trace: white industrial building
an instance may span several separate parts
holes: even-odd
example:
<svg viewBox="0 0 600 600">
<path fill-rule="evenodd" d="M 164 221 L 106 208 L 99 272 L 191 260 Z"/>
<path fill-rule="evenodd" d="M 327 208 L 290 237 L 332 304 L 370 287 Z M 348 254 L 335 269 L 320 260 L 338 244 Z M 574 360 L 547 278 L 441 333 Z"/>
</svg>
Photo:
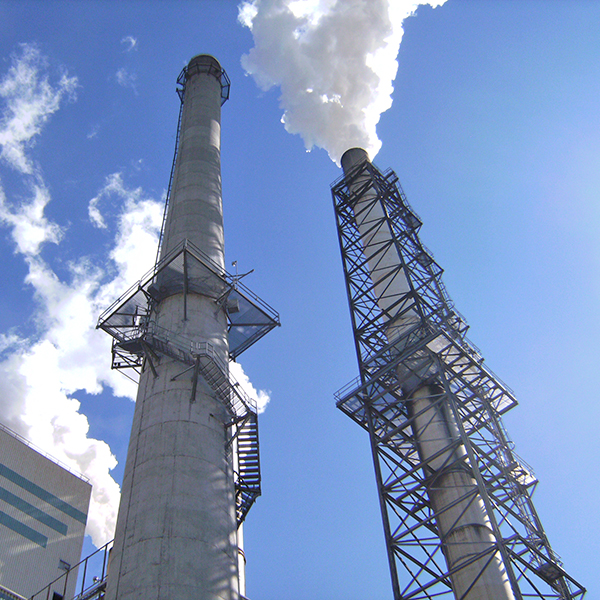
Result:
<svg viewBox="0 0 600 600">
<path fill-rule="evenodd" d="M 80 558 L 92 487 L 88 482 L 34 449 L 26 440 L 0 424 L 0 600 L 13 600 L 20 597 L 29 598 L 77 564 Z M 68 585 L 64 585 L 64 578 L 53 586 L 47 596 L 48 600 L 60 600 L 73 597 L 76 581 L 76 577 L 69 577 Z"/>
</svg>

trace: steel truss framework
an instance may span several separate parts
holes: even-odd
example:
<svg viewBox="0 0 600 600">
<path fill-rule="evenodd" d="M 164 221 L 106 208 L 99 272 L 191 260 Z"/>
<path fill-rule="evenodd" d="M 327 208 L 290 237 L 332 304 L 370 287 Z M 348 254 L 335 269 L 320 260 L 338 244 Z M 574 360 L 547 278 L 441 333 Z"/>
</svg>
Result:
<svg viewBox="0 0 600 600">
<path fill-rule="evenodd" d="M 467 324 L 454 308 L 441 280 L 442 270 L 418 238 L 421 220 L 410 207 L 392 170 L 382 172 L 366 161 L 331 186 L 360 374 L 359 378 L 336 394 L 337 406 L 368 432 L 371 444 L 395 600 L 453 598 L 452 578 L 465 564 L 447 566 L 445 540 L 441 538 L 436 519 L 429 494 L 443 470 L 467 470 L 475 483 L 459 500 L 461 509 L 475 502 L 484 504 L 495 543 L 467 561 L 481 567 L 478 578 L 490 561 L 503 561 L 515 598 L 573 599 L 583 597 L 586 590 L 567 574 L 548 541 L 531 499 L 537 481 L 531 469 L 517 456 L 502 424 L 501 415 L 517 404 L 513 394 L 484 364 L 479 351 L 466 339 Z M 456 426 L 456 435 L 448 440 L 449 445 L 437 454 L 447 462 L 434 470 L 431 459 L 420 458 L 415 421 L 429 415 L 411 414 L 410 395 L 417 388 L 429 390 L 428 410 L 444 409 Z M 368 264 L 356 220 L 369 224 L 369 234 L 383 230 L 391 233 L 375 238 L 389 240 L 370 252 Z M 419 318 L 389 344 L 386 334 L 391 324 L 409 313 Z M 399 274 L 406 278 L 410 290 L 384 302 L 378 301 Z M 397 255 L 397 267 L 382 266 L 392 246 Z M 379 267 L 385 278 L 374 284 L 371 276 Z M 465 452 L 453 451 L 460 444 Z M 363 218 L 370 213 L 381 217 Z"/>
<path fill-rule="evenodd" d="M 228 320 L 229 354 L 234 359 L 280 323 L 278 314 L 239 281 L 240 276 L 229 275 L 188 240 L 184 240 L 149 272 L 110 306 L 99 318 L 97 327 L 112 335 L 112 368 L 132 370 L 139 375 L 143 369 L 148 368 L 156 375 L 156 365 L 164 356 L 179 361 L 183 369 L 176 377 L 189 377 L 192 381 L 190 403 L 195 401 L 198 377 L 202 377 L 229 411 L 227 452 L 235 452 L 234 469 L 238 526 L 243 522 L 252 505 L 261 492 L 259 454 L 258 421 L 256 404 L 230 375 L 228 365 L 223 364 L 209 343 L 190 339 L 158 326 L 153 319 L 157 307 L 163 298 L 182 293 L 185 319 L 188 294 L 195 293 L 210 297 L 226 312 Z"/>
</svg>

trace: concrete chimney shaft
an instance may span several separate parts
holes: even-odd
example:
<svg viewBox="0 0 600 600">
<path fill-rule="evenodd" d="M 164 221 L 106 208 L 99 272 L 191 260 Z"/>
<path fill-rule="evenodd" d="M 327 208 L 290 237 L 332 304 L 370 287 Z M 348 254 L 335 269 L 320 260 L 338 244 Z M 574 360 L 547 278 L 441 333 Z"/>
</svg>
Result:
<svg viewBox="0 0 600 600">
<path fill-rule="evenodd" d="M 191 376 L 182 374 L 187 367 L 165 355 L 155 362 L 156 375 L 147 367 L 141 375 L 122 489 L 122 494 L 105 600 L 239 600 L 238 549 L 234 483 L 231 452 L 226 452 L 226 408 L 207 384 L 199 376 L 195 397 L 191 396 Z M 186 238 L 222 267 L 224 263 L 224 252 L 220 160 L 221 67 L 214 57 L 202 55 L 191 59 L 187 69 L 179 148 L 161 251 L 163 257 Z M 185 315 L 183 293 L 177 291 L 159 301 L 149 319 L 172 334 L 199 342 L 209 342 L 222 365 L 228 362 L 227 320 L 224 309 L 211 297 L 189 291 Z"/>
<path fill-rule="evenodd" d="M 435 402 L 443 392 L 437 385 L 423 385 L 415 389 L 412 380 L 407 387 L 412 390 L 408 408 L 414 420 L 412 427 L 421 461 L 427 465 L 425 476 L 429 479 L 428 494 L 434 513 L 449 571 L 458 568 L 451 578 L 456 600 L 514 600 L 505 567 L 498 554 L 490 561 L 489 554 L 468 564 L 476 554 L 494 547 L 494 536 L 482 499 L 478 494 L 473 476 L 464 469 L 466 450 L 459 440 L 457 424 L 448 408 Z M 384 218 L 383 204 L 376 200 L 377 193 L 374 187 L 368 188 L 370 176 L 368 172 L 353 180 L 349 191 L 363 190 L 353 209 L 380 309 L 389 315 L 385 333 L 389 343 L 396 343 L 398 353 L 402 351 L 398 341 L 406 331 L 417 325 L 420 319 L 416 310 L 408 309 L 401 315 L 394 315 L 393 304 L 410 291 L 409 275 L 402 269 L 392 276 L 400 261 L 395 245 L 389 243 L 394 235 L 387 224 L 376 228 L 372 226 Z M 370 158 L 363 148 L 354 148 L 345 152 L 340 161 L 346 176 Z M 398 372 L 400 381 L 405 380 L 405 373 Z M 444 466 L 453 463 L 458 466 L 449 469 Z"/>
<path fill-rule="evenodd" d="M 200 55 L 193 58 L 188 65 L 178 152 L 161 252 L 161 259 L 186 238 L 199 248 L 220 266 L 224 267 L 224 249 L 220 155 L 221 123 L 221 81 L 216 75 L 221 72 L 220 64 L 212 56 Z"/>
</svg>

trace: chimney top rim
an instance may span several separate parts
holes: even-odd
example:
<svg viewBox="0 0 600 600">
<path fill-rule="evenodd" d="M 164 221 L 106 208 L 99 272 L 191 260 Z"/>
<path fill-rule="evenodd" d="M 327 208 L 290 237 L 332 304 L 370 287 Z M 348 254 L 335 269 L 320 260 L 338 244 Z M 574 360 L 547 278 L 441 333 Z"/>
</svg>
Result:
<svg viewBox="0 0 600 600">
<path fill-rule="evenodd" d="M 348 148 L 342 155 L 340 161 L 343 171 L 347 174 L 355 166 L 364 162 L 371 162 L 368 153 L 364 148 L 358 147 Z"/>
<path fill-rule="evenodd" d="M 223 70 L 220 63 L 217 58 L 210 54 L 202 53 L 196 55 L 191 58 L 188 64 L 189 69 L 194 63 L 207 64 L 213 63 L 219 70 Z"/>
</svg>

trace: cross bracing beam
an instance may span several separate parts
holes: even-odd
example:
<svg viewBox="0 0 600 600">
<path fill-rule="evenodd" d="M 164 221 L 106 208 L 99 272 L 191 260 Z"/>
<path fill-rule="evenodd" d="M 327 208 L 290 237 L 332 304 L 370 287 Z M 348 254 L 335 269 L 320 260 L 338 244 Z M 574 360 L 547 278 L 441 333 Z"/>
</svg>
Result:
<svg viewBox="0 0 600 600">
<path fill-rule="evenodd" d="M 504 570 L 511 598 L 581 598 L 586 590 L 566 573 L 546 537 L 530 497 L 538 483 L 530 467 L 514 453 L 514 447 L 502 424 L 501 416 L 517 404 L 513 393 L 484 364 L 479 350 L 466 338 L 468 325 L 452 304 L 441 279 L 442 270 L 417 236 L 422 222 L 409 205 L 392 170 L 383 173 L 369 162 L 361 163 L 332 185 L 332 190 L 341 254 L 361 377 L 335 395 L 338 407 L 368 432 L 372 450 L 395 600 L 426 598 L 481 598 L 474 590 L 496 563 Z M 454 530 L 471 510 L 480 506 L 490 541 L 454 564 L 451 559 L 456 538 Z M 447 415 L 442 422 L 452 430 L 445 439 L 426 440 L 440 414 Z M 452 480 L 459 482 L 449 501 L 440 505 L 438 483 L 447 488 Z M 471 579 L 457 591 L 456 582 L 469 569 Z M 424 453 L 423 443 L 436 450 Z M 414 393 L 421 398 L 416 409 Z M 464 473 L 454 480 L 452 473 Z"/>
</svg>

